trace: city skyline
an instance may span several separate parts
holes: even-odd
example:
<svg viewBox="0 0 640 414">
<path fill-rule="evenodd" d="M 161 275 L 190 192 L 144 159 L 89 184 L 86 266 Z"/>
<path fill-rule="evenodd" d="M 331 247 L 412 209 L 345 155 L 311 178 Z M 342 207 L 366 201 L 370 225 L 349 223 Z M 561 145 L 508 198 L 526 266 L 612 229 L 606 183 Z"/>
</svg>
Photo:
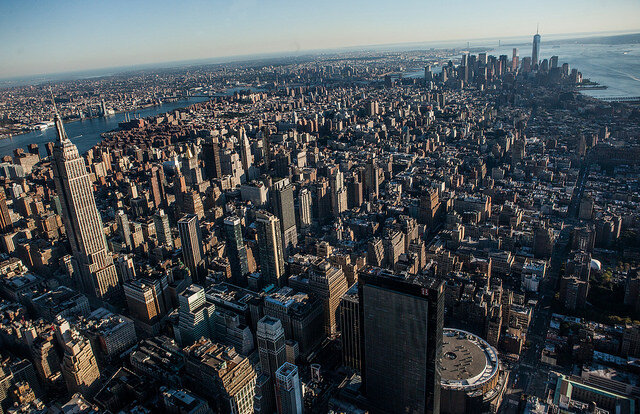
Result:
<svg viewBox="0 0 640 414">
<path fill-rule="evenodd" d="M 460 1 L 445 5 L 405 0 L 389 11 L 375 3 L 350 2 L 346 4 L 331 1 L 321 6 L 299 5 L 285 1 L 265 5 L 249 0 L 242 0 L 224 4 L 190 1 L 176 8 L 165 2 L 132 4 L 119 2 L 89 4 L 70 1 L 48 5 L 34 2 L 0 6 L 0 36 L 5 40 L 0 49 L 6 63 L 0 70 L 0 79 L 136 66 L 157 65 L 211 59 L 227 59 L 270 54 L 285 55 L 314 51 L 427 42 L 432 43 L 458 42 L 463 44 L 473 40 L 528 37 L 539 23 L 542 36 L 559 36 L 578 33 L 631 32 L 640 30 L 634 17 L 640 15 L 640 4 L 624 0 L 603 4 L 595 1 L 554 3 L 544 0 L 526 8 L 497 1 L 477 5 L 471 2 Z M 158 24 L 169 19 L 177 24 Z"/>
<path fill-rule="evenodd" d="M 547 0 L 516 6 L 489 1 L 478 7 L 455 1 L 430 7 L 403 0 L 395 4 L 361 3 L 314 5 L 238 0 L 226 5 L 210 3 L 220 11 L 214 32 L 238 38 L 223 46 L 230 48 L 259 34 L 264 45 L 306 23 L 308 38 L 333 15 L 331 36 L 358 43 L 376 23 L 380 29 L 367 42 L 394 32 L 411 37 L 414 21 L 435 19 L 447 25 L 441 35 L 481 34 L 519 22 L 508 11 L 517 9 L 524 20 L 542 19 L 540 26 L 517 41 L 453 42 L 440 49 L 420 43 L 364 48 L 217 64 L 201 64 L 72 76 L 0 84 L 0 413 L 93 412 L 264 414 L 342 413 L 347 414 L 528 414 L 634 414 L 640 404 L 640 80 L 640 33 L 581 38 L 547 36 L 544 25 L 549 11 L 570 13 L 571 21 L 600 12 L 588 1 L 551 7 Z M 91 32 L 81 39 L 59 40 L 75 29 L 58 21 L 72 2 L 57 8 L 44 3 L 39 8 L 59 30 L 49 35 L 59 65 L 76 49 L 115 57 L 94 37 L 94 30 L 114 41 L 153 22 L 171 33 L 181 22 L 180 42 L 205 20 L 211 5 L 199 4 L 202 19 L 183 19 L 196 3 L 181 4 L 165 19 L 165 4 L 121 7 L 93 19 Z M 67 17 L 105 9 L 103 4 L 78 4 Z M 287 23 L 298 15 L 308 16 L 275 31 L 255 21 Z M 167 54 L 188 52 L 155 36 Z M 347 21 L 363 28 L 359 35 L 341 35 Z M 225 31 L 224 13 L 231 14 L 234 31 Z M 613 9 L 635 10 L 620 0 Z M 604 24 L 622 23 L 601 13 Z M 386 27 L 376 18 L 384 10 Z"/>
</svg>

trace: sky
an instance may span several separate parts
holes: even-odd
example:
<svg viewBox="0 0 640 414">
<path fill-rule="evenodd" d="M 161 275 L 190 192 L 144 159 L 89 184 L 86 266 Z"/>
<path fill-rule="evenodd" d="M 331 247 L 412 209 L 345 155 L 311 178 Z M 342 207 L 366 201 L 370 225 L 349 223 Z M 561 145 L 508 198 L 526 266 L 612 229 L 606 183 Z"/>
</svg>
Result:
<svg viewBox="0 0 640 414">
<path fill-rule="evenodd" d="M 300 0 L 296 1 L 282 0 L 152 0 L 0 0 L 0 79 L 14 77 L 187 60 L 281 52 L 286 53 L 368 45 L 459 40 L 464 43 L 477 39 L 533 35 L 539 22 L 541 36 L 556 34 L 613 31 L 640 31 L 640 0 L 532 0 L 518 1 L 478 0 Z"/>
</svg>

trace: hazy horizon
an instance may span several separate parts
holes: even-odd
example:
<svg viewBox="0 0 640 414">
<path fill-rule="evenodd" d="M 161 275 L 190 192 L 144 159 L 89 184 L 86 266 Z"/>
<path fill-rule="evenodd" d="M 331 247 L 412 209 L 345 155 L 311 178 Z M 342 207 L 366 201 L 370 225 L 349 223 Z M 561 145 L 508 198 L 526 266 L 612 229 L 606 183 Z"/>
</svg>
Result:
<svg viewBox="0 0 640 414">
<path fill-rule="evenodd" d="M 294 51 L 281 51 L 258 54 L 235 55 L 145 63 L 132 63 L 120 66 L 98 67 L 52 73 L 41 73 L 0 78 L 0 87 L 20 86 L 33 83 L 33 81 L 45 82 L 74 80 L 115 75 L 132 71 L 172 69 L 189 66 L 250 62 L 271 59 L 300 57 L 319 54 L 338 54 L 352 51 L 369 51 L 380 50 L 396 51 L 400 49 L 421 48 L 448 49 L 466 49 L 468 42 L 470 48 L 490 49 L 498 45 L 492 45 L 488 43 L 503 40 L 502 46 L 521 46 L 530 42 L 531 35 L 520 35 L 516 36 L 497 38 L 460 39 L 452 39 L 437 41 L 417 41 L 398 43 L 357 45 L 325 49 L 318 49 Z M 565 33 L 545 34 L 545 42 L 568 41 L 572 40 L 640 34 L 640 29 L 628 31 L 623 30 L 596 32 Z"/>
<path fill-rule="evenodd" d="M 0 70 L 0 80 L 135 66 L 155 65 L 212 59 L 224 59 L 268 55 L 291 55 L 316 51 L 415 43 L 464 42 L 473 40 L 524 37 L 532 35 L 539 23 L 542 36 L 559 36 L 584 33 L 627 32 L 640 31 L 637 20 L 640 15 L 640 3 L 632 0 L 619 0 L 603 3 L 595 0 L 583 1 L 572 0 L 561 3 L 544 0 L 524 5 L 493 0 L 481 3 L 460 0 L 444 3 L 429 1 L 399 0 L 392 9 L 385 8 L 380 0 L 340 2 L 333 0 L 310 4 L 279 0 L 263 3 L 256 0 L 213 1 L 209 2 L 194 0 L 177 4 L 166 1 L 128 3 L 121 1 L 95 3 L 70 0 L 52 3 L 29 0 L 19 3 L 4 2 L 0 7 L 0 33 L 4 41 L 0 47 L 5 64 Z"/>
</svg>

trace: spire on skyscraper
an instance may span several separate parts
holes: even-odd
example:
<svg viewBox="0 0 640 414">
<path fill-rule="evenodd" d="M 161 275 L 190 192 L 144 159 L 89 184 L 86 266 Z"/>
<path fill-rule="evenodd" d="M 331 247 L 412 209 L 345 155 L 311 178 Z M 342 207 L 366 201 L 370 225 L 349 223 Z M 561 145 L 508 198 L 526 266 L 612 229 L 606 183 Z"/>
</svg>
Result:
<svg viewBox="0 0 640 414">
<path fill-rule="evenodd" d="M 77 148 L 69 139 L 65 131 L 62 120 L 57 111 L 53 94 L 51 94 L 54 101 L 55 121 L 58 138 L 53 150 L 52 166 L 56 191 L 62 210 L 62 218 L 69 243 L 73 254 L 74 264 L 80 271 L 80 284 L 84 291 L 100 299 L 106 299 L 117 298 L 119 293 L 118 276 L 106 243 L 101 217 L 98 211 L 89 174 L 86 168 L 84 158 L 80 156 Z"/>
<path fill-rule="evenodd" d="M 58 141 L 62 142 L 66 140 L 69 140 L 65 130 L 63 124 L 62 120 L 59 114 L 55 103 L 55 99 L 51 87 L 50 90 L 54 111 L 54 120 L 58 137 Z"/>
</svg>

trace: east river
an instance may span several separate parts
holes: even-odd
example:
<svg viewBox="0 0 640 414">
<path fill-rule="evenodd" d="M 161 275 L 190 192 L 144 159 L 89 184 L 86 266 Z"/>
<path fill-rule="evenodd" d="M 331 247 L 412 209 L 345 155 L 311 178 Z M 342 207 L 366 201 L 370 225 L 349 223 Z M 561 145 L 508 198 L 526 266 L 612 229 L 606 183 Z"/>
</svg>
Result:
<svg viewBox="0 0 640 414">
<path fill-rule="evenodd" d="M 65 123 L 65 129 L 68 136 L 74 144 L 76 144 L 80 153 L 84 153 L 102 140 L 100 134 L 112 130 L 117 129 L 119 123 L 125 121 L 125 113 L 118 113 L 111 116 L 87 119 Z M 42 131 L 39 130 L 0 140 L 0 156 L 13 155 L 14 149 L 19 148 L 26 149 L 29 144 L 34 143 L 39 145 L 41 155 L 45 155 L 45 143 L 57 140 L 56 127 L 52 126 Z M 185 107 L 195 103 L 209 99 L 201 97 L 199 98 L 190 98 L 167 103 L 157 106 L 149 107 L 129 112 L 130 118 L 139 117 L 143 118 L 173 111 L 176 109 Z"/>
</svg>

